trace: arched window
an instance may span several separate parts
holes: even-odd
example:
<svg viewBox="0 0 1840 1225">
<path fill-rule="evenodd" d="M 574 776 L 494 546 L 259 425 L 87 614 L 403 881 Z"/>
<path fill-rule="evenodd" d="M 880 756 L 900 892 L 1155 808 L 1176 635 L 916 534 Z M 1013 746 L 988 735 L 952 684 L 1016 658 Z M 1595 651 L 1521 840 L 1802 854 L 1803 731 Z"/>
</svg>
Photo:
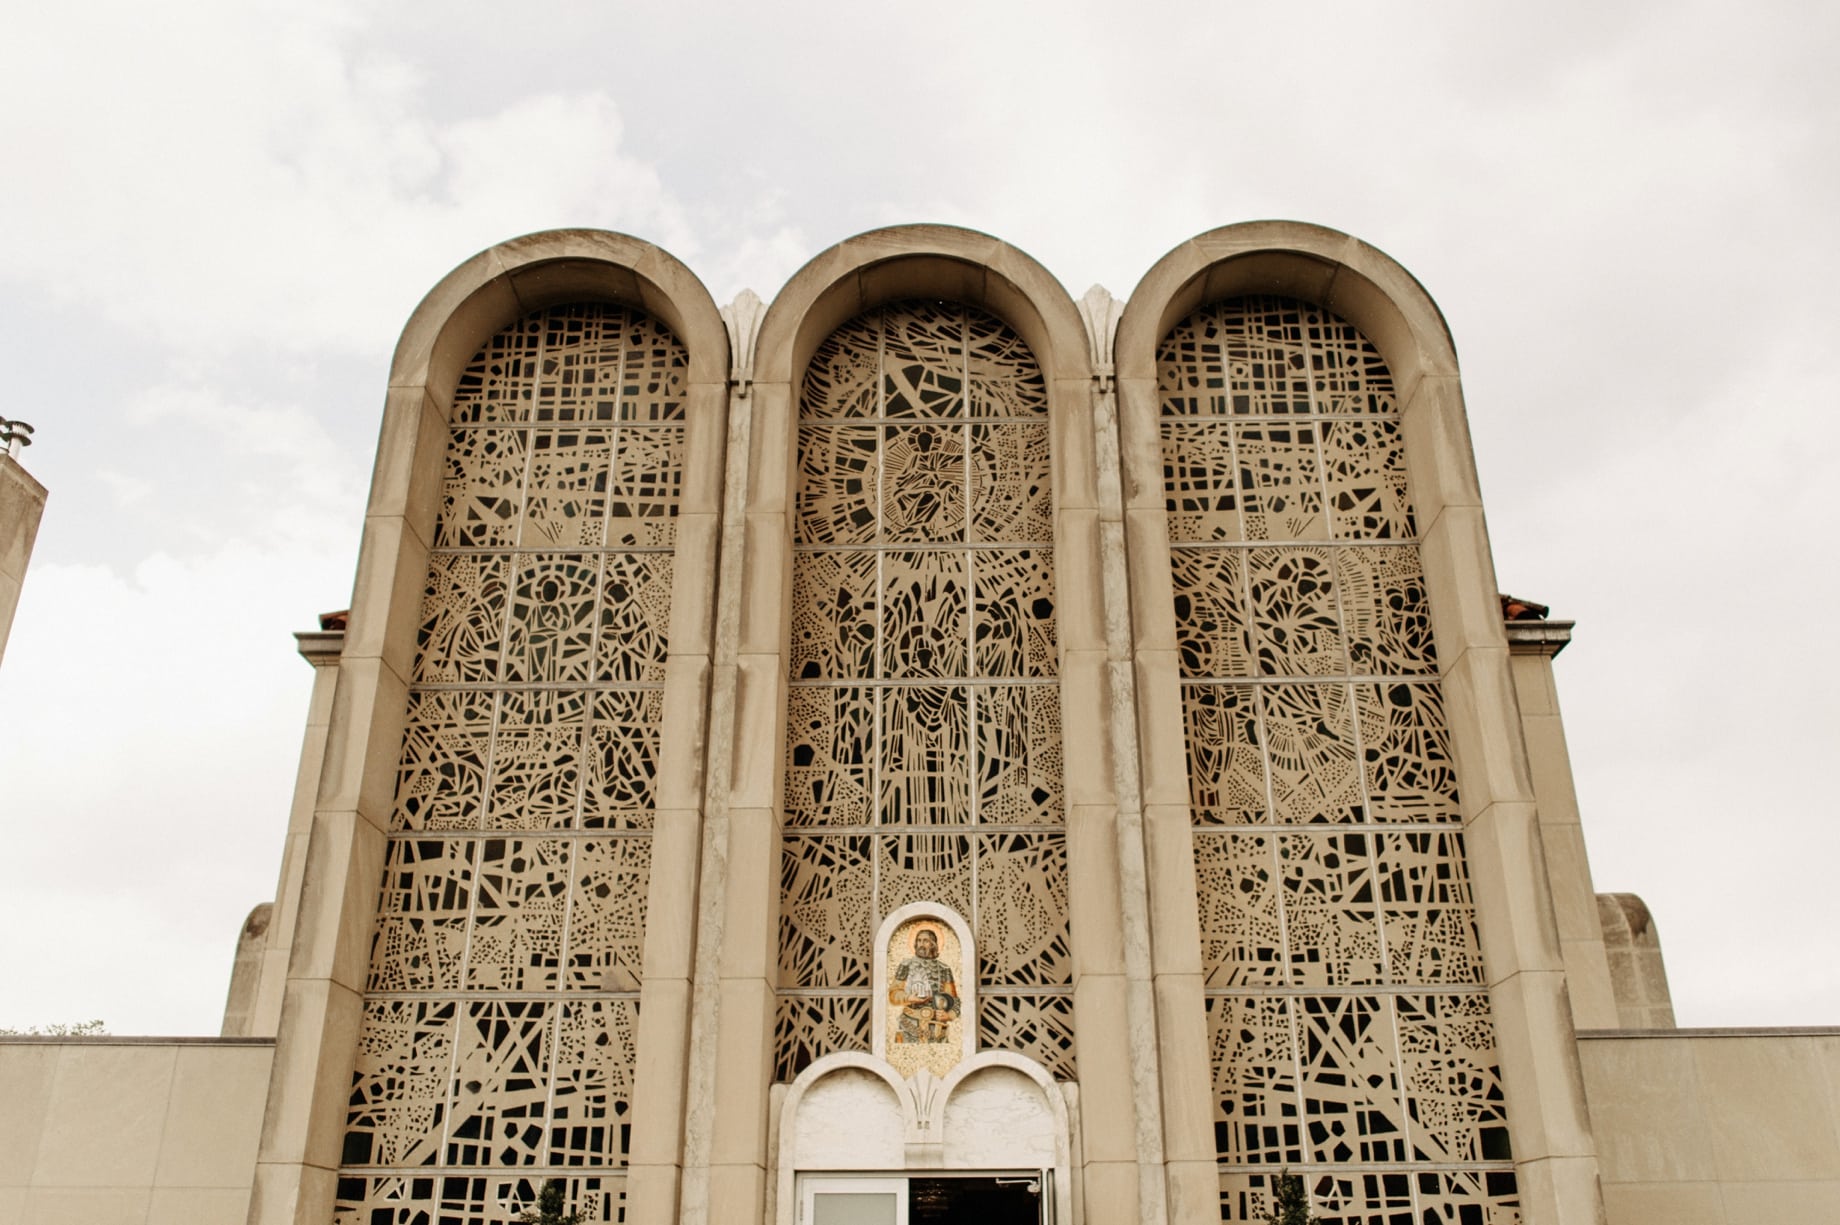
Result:
<svg viewBox="0 0 1840 1225">
<path fill-rule="evenodd" d="M 587 303 L 532 313 L 488 340 L 457 389 L 445 454 L 445 484 L 430 558 L 347 1121 L 337 1221 L 371 1221 L 378 1209 L 483 1220 L 532 1203 L 548 1177 L 566 1179 L 568 1202 L 596 1221 L 618 1219 L 627 1154 L 677 508 L 684 470 L 686 349 L 662 323 L 620 306 Z"/>
<path fill-rule="evenodd" d="M 1347 1219 L 1514 1220 L 1516 1198 L 1499 1073 L 1464 853 L 1461 819 L 1391 375 L 1379 353 L 1356 329 L 1323 308 L 1282 297 L 1236 297 L 1205 306 L 1175 326 L 1159 347 L 1160 421 L 1211 1054 L 1223 1219 L 1253 1219 L 1270 1173 L 1283 1166 L 1306 1177 L 1319 1211 Z"/>
<path fill-rule="evenodd" d="M 818 1055 L 870 1045 L 871 936 L 882 916 L 909 902 L 932 899 L 973 918 L 980 950 L 979 1044 L 1030 1054 L 1059 1077 L 1073 1076 L 1073 1054 L 1047 390 L 1035 358 L 1013 330 L 987 313 L 957 304 L 913 301 L 877 308 L 846 324 L 820 345 L 805 374 L 799 405 L 782 879 L 776 1076 L 786 1082 Z"/>
</svg>

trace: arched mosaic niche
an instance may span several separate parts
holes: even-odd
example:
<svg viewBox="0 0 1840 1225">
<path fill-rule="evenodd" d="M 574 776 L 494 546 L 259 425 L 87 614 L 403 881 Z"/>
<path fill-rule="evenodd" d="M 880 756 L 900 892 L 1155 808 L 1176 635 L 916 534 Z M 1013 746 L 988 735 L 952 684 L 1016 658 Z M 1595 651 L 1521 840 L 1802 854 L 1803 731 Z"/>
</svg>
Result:
<svg viewBox="0 0 1840 1225">
<path fill-rule="evenodd" d="M 1046 383 L 1029 347 L 1004 322 L 972 306 L 923 299 L 881 306 L 846 323 L 818 346 L 803 378 L 799 403 L 781 902 L 777 1079 L 787 1081 L 822 1054 L 869 1048 L 873 1018 L 872 937 L 882 917 L 908 903 L 932 902 L 971 917 L 976 932 L 979 1045 L 1021 1051 L 1066 1079 L 1073 1075 L 1071 990 Z"/>
<path fill-rule="evenodd" d="M 619 1220 L 628 1145 L 677 506 L 684 475 L 687 350 L 667 326 L 628 307 L 584 302 L 529 313 L 488 340 L 459 377 L 445 452 L 445 478 L 419 623 L 385 872 L 373 936 L 335 1212 L 337 1222 L 498 1221 L 528 1205 L 547 1177 L 565 1178 L 573 1205 L 595 1221 Z"/>
<path fill-rule="evenodd" d="M 1169 330 L 1157 351 L 1160 429 L 1209 1026 L 1223 1220 L 1262 1220 L 1275 1167 L 1303 1174 L 1324 1220 L 1517 1221 L 1518 1207 L 1501 1084 L 1468 880 L 1456 786 L 1392 375 L 1369 339 L 1325 308 L 1291 298 L 1244 296 L 1204 304 Z"/>
<path fill-rule="evenodd" d="M 900 1075 L 910 1077 L 923 1068 L 934 1076 L 943 1076 L 977 1051 L 977 985 L 975 941 L 970 926 L 957 911 L 928 902 L 915 902 L 887 914 L 876 931 L 874 949 L 874 993 L 872 1013 L 872 1050 Z"/>
</svg>

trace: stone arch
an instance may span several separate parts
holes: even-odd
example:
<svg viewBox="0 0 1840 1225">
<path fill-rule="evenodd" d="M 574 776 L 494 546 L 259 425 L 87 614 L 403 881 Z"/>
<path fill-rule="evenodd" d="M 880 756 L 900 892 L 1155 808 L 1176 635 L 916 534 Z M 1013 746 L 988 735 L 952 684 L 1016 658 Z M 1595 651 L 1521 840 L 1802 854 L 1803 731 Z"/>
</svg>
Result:
<svg viewBox="0 0 1840 1225">
<path fill-rule="evenodd" d="M 1037 1062 L 1010 1052 L 984 1050 L 941 1079 L 925 1074 L 903 1081 L 885 1061 L 863 1052 L 838 1052 L 820 1058 L 803 1070 L 777 1100 L 778 1130 L 773 1221 L 792 1223 L 798 1174 L 852 1171 L 905 1174 L 1004 1167 L 1046 1171 L 1053 1182 L 1054 1222 L 1071 1225 L 1073 1210 L 1071 1087 L 1058 1084 Z"/>
<path fill-rule="evenodd" d="M 904 298 L 933 297 L 980 306 L 1015 328 L 1029 344 L 1049 381 L 1090 378 L 1091 362 L 1076 304 L 1050 272 L 1028 255 L 996 238 L 970 230 L 940 225 L 906 225 L 872 231 L 847 239 L 806 263 L 775 296 L 761 323 L 752 362 L 755 380 L 764 383 L 795 383 L 816 346 L 841 324 L 879 305 Z"/>
<path fill-rule="evenodd" d="M 873 964 L 871 1006 L 872 1028 L 871 1050 L 887 1056 L 888 1047 L 886 993 L 894 969 L 888 949 L 891 937 L 908 920 L 916 918 L 932 919 L 950 928 L 957 939 L 963 958 L 961 973 L 964 980 L 957 985 L 964 1016 L 970 1023 L 962 1025 L 962 1057 L 970 1058 L 977 1050 L 976 1018 L 978 977 L 976 942 L 966 918 L 951 907 L 929 902 L 914 902 L 897 907 L 886 915 L 876 929 L 872 951 Z"/>
<path fill-rule="evenodd" d="M 1147 271 L 1128 300 L 1118 326 L 1115 357 L 1119 379 L 1155 379 L 1155 346 L 1171 327 L 1199 306 L 1239 294 L 1256 293 L 1293 297 L 1325 307 L 1352 323 L 1377 346 L 1392 372 L 1404 404 L 1422 375 L 1457 375 L 1456 350 L 1441 311 L 1412 273 L 1376 248 L 1336 230 L 1298 222 L 1264 221 L 1230 225 L 1206 232 L 1173 249 Z"/>
<path fill-rule="evenodd" d="M 1581 1110 L 1576 1054 L 1563 1008 L 1563 967 L 1552 939 L 1529 942 L 1520 933 L 1553 931 L 1551 894 L 1516 709 L 1454 344 L 1442 313 L 1420 283 L 1395 260 L 1348 234 L 1294 222 L 1263 221 L 1228 226 L 1199 235 L 1166 254 L 1140 281 L 1120 318 L 1114 349 L 1138 659 L 1168 661 L 1151 669 L 1140 702 L 1145 777 L 1187 778 L 1159 416 L 1158 349 L 1172 329 L 1201 307 L 1246 294 L 1293 298 L 1331 312 L 1369 340 L 1390 370 L 1420 555 L 1436 661 L 1424 674 L 1441 687 L 1465 836 L 1470 847 L 1519 846 L 1513 857 L 1471 852 L 1467 861 L 1500 1082 L 1528 1219 L 1589 1210 L 1595 1197 L 1585 1183 L 1557 1188 L 1551 1175 L 1529 1171 L 1526 1154 L 1562 1153 L 1585 1167 L 1590 1156 L 1565 1149 L 1564 1112 Z M 1198 1123 L 1212 1107 L 1205 1084 L 1168 1084 L 1167 1115 Z M 1163 1056 L 1202 1065 L 1209 1055 L 1193 1032 L 1184 1051 L 1165 1042 Z M 1160 929 L 1164 945 L 1193 939 L 1185 923 Z M 1553 1113 L 1527 1104 L 1545 1101 L 1556 1085 L 1565 1105 Z M 1189 876 L 1163 905 L 1195 886 Z M 1188 795 L 1177 810 L 1186 824 Z"/>
<path fill-rule="evenodd" d="M 258 1158 L 258 1195 L 279 1202 L 305 1181 L 314 1190 L 299 1200 L 298 1219 L 331 1219 L 334 1181 L 314 1174 L 341 1165 L 340 1128 L 306 1126 L 308 1114 L 341 1115 L 332 1086 L 349 1082 L 364 1004 L 352 985 L 366 982 L 365 934 L 372 929 L 394 811 L 397 774 L 417 647 L 417 626 L 442 496 L 444 457 L 456 385 L 473 354 L 496 333 L 532 312 L 572 302 L 605 302 L 639 310 L 669 326 L 686 350 L 686 450 L 701 457 L 700 468 L 688 464 L 679 509 L 699 517 L 697 540 L 712 538 L 720 478 L 728 343 L 719 314 L 703 285 L 674 257 L 636 238 L 591 230 L 562 230 L 514 239 L 475 255 L 436 284 L 409 318 L 394 355 L 348 627 L 339 664 L 320 788 L 301 878 L 310 881 L 288 923 L 303 939 L 293 941 L 272 1088 L 280 1109 L 269 1118 Z M 659 768 L 673 778 L 695 777 L 689 750 L 697 735 L 674 737 L 682 761 Z M 679 543 L 680 568 L 713 575 L 713 548 L 692 555 Z M 682 884 L 661 894 L 690 896 L 694 888 Z"/>
<path fill-rule="evenodd" d="M 798 502 L 801 397 L 807 366 L 827 339 L 865 318 L 913 299 L 943 300 L 994 318 L 1029 348 L 1031 387 L 1045 388 L 1047 449 L 1056 515 L 1051 533 L 1027 536 L 1031 547 L 1051 544 L 1058 603 L 1084 613 L 1098 602 L 1086 588 L 1097 571 L 1097 533 L 1090 527 L 1096 498 L 1091 417 L 1092 359 L 1079 311 L 1062 287 L 1038 263 L 994 238 L 948 227 L 914 225 L 858 236 L 819 256 L 794 276 L 763 315 L 754 352 L 740 359 L 752 398 L 744 576 L 740 634 L 744 670 L 758 649 L 761 667 L 781 684 L 771 760 L 777 773 L 762 793 L 788 823 L 796 818 L 788 796 L 785 730 L 793 719 L 807 720 L 811 709 L 800 698 L 816 691 L 785 680 L 794 625 L 795 552 L 812 548 L 794 543 Z M 1057 1074 L 1072 1076 L 1073 997 L 1070 990 L 1027 1005 L 1053 1011 L 1054 1024 L 1034 1028 L 1067 1051 Z M 1016 843 L 1035 847 L 1057 883 L 1067 878 L 1066 824 L 1058 819 L 1035 835 L 1013 833 Z M 1008 1033 L 1021 1032 L 1022 995 L 1003 999 L 994 990 L 986 1001 Z M 1063 909 L 1051 983 L 1060 988 L 1071 964 Z M 1093 625 L 1061 623 L 1059 642 L 1092 649 Z M 1044 704 L 1063 726 L 1073 721 L 1061 715 L 1067 691 L 1052 666 L 1044 675 L 1058 687 Z M 1107 758 L 1101 746 L 1067 742 L 1064 757 L 1083 764 Z M 1004 849 L 986 859 L 975 852 L 967 864 L 1006 863 L 1021 872 L 1025 851 Z M 767 883 L 769 895 L 783 902 L 789 888 L 776 873 Z M 970 896 L 951 903 L 979 924 Z M 786 946 L 781 944 L 778 987 L 786 988 Z M 975 1041 L 974 1018 L 966 1014 L 965 1041 Z M 783 1062 L 778 1074 L 789 1079 L 797 1062 Z M 1052 726 L 1046 713 L 1035 726 Z"/>
<path fill-rule="evenodd" d="M 458 266 L 430 290 L 413 312 L 400 337 L 391 362 L 390 388 L 421 388 L 446 409 L 462 368 L 488 337 L 527 313 L 566 302 L 607 300 L 644 311 L 667 323 L 689 350 L 691 384 L 721 383 L 727 376 L 728 339 L 715 302 L 695 274 L 673 256 L 646 241 L 610 231 L 565 229 L 528 234 L 490 247 Z"/>
</svg>

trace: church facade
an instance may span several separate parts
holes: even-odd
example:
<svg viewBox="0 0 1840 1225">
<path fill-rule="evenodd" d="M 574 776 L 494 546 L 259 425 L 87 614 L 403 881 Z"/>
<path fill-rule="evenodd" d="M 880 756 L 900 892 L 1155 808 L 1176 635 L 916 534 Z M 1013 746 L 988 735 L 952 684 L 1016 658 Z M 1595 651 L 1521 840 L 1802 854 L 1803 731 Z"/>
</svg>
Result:
<svg viewBox="0 0 1840 1225">
<path fill-rule="evenodd" d="M 1250 223 L 1201 234 L 1160 260 L 1124 302 L 1096 287 L 1077 301 L 1026 254 L 981 233 L 924 225 L 866 233 L 816 257 L 774 299 L 718 306 L 687 267 L 647 242 L 590 230 L 530 235 L 476 255 L 430 291 L 395 351 L 350 616 L 301 639 L 318 681 L 277 897 L 244 932 L 222 1049 L 265 1064 L 242 1192 L 212 1211 L 261 1225 L 497 1225 L 532 1207 L 548 1183 L 590 1222 L 1262 1222 L 1280 1176 L 1297 1175 L 1322 1221 L 1453 1224 L 1727 1219 L 1681 1212 L 1741 1178 L 1645 1165 L 1644 1118 L 1701 1109 L 1661 1065 L 1701 1056 L 1672 1026 L 1646 913 L 1593 891 L 1550 673 L 1570 626 L 1498 596 L 1451 335 L 1425 289 L 1387 256 L 1349 236 L 1297 223 Z M 1780 1034 L 1761 1059 L 1822 1066 Z M 1825 1196 L 1798 1164 L 1776 1182 Z"/>
</svg>

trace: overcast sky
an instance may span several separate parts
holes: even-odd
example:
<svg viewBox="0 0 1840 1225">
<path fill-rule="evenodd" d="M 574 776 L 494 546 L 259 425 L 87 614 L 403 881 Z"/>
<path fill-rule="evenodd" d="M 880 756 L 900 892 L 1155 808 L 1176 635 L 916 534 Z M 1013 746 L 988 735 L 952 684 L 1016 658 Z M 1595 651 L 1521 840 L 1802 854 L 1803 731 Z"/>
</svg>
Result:
<svg viewBox="0 0 1840 1225">
<path fill-rule="evenodd" d="M 93 1 L 14 7 L 0 57 L 0 351 L 9 372 L 0 412 L 39 426 L 25 463 L 52 493 L 0 678 L 0 1027 L 103 1018 L 115 1033 L 216 1033 L 238 927 L 251 906 L 272 896 L 311 678 L 289 635 L 347 604 L 391 346 L 417 299 L 453 266 L 492 242 L 557 225 L 606 227 L 656 241 L 688 262 L 722 303 L 747 286 L 769 297 L 803 261 L 848 235 L 885 224 L 939 220 L 991 232 L 1037 257 L 1076 295 L 1096 281 L 1123 297 L 1161 254 L 1198 231 L 1271 216 L 1323 223 L 1373 242 L 1415 273 L 1444 308 L 1459 348 L 1501 585 L 1580 623 L 1556 665 L 1598 890 L 1640 892 L 1656 914 L 1682 1024 L 1840 1024 L 1836 804 L 1829 784 L 1840 728 L 1820 627 L 1840 599 L 1825 511 L 1840 490 L 1840 257 L 1833 217 L 1840 190 L 1840 5 L 1715 4 L 1057 5 L 275 4 L 251 0 Z"/>
</svg>

